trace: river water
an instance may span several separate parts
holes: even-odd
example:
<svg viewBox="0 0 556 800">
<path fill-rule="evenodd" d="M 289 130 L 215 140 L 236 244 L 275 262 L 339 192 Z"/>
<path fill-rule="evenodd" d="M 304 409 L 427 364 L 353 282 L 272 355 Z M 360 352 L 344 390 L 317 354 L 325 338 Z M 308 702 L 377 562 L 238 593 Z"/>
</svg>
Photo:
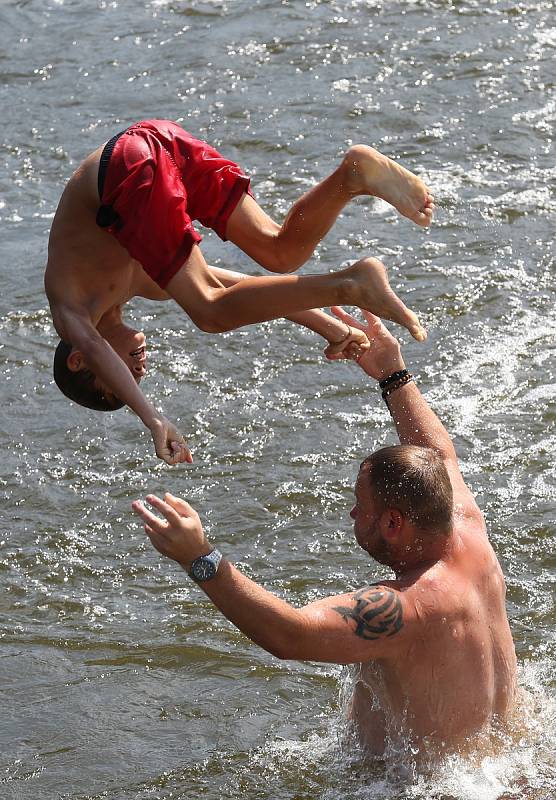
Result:
<svg viewBox="0 0 556 800">
<path fill-rule="evenodd" d="M 555 20 L 551 1 L 514 0 L 311 0 L 145 1 L 4 0 L 0 5 L 0 205 L 2 288 L 0 298 L 1 434 L 1 650 L 0 795 L 7 800 L 135 800 L 206 797 L 314 800 L 494 800 L 498 798 L 553 798 L 556 793 L 554 629 L 556 390 L 554 228 Z M 174 305 L 133 301 L 129 319 L 147 333 L 151 354 L 146 390 L 184 428 L 196 463 L 172 469 L 153 459 L 149 438 L 129 411 L 104 416 L 75 407 L 58 394 L 50 376 L 55 337 L 41 283 L 49 228 L 63 185 L 82 157 L 124 126 L 144 117 L 169 117 L 218 147 L 252 174 L 255 197 L 277 219 L 312 182 L 326 175 L 350 142 L 372 143 L 427 178 L 439 205 L 433 229 L 421 231 L 382 203 L 361 199 L 349 206 L 303 272 L 329 271 L 367 254 L 382 257 L 400 294 L 423 316 L 430 333 L 424 346 L 401 338 L 419 385 L 454 437 L 466 478 L 478 497 L 508 582 L 508 606 L 520 667 L 520 683 L 531 697 L 521 736 L 485 758 L 452 758 L 430 776 L 411 769 L 410 754 L 391 753 L 384 763 L 369 765 L 346 735 L 343 718 L 346 671 L 336 666 L 280 662 L 255 647 L 218 614 L 178 567 L 155 554 L 130 510 L 132 499 L 168 489 L 191 500 L 223 552 L 251 576 L 296 605 L 387 575 L 353 546 L 349 513 L 358 463 L 370 450 L 396 439 L 377 392 L 353 364 L 327 364 L 318 337 L 282 321 L 218 336 L 202 335 Z M 207 232 L 203 246 L 208 262 L 248 272 L 259 271 L 241 252 Z"/>
</svg>

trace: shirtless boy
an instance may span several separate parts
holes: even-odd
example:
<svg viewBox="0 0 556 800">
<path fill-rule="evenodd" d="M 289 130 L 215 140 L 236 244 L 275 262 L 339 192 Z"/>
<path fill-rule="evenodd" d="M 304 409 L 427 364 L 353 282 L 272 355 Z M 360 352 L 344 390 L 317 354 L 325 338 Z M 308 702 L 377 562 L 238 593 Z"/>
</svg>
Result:
<svg viewBox="0 0 556 800">
<path fill-rule="evenodd" d="M 364 371 L 383 386 L 383 392 L 401 443 L 378 451 L 362 461 L 355 487 L 355 504 L 351 512 L 356 542 L 374 559 L 392 568 L 395 578 L 295 608 L 246 577 L 216 551 L 205 536 L 197 513 L 188 503 L 167 493 L 162 499 L 150 494 L 146 500 L 164 519 L 152 513 L 140 500 L 132 504 L 155 548 L 178 562 L 194 579 L 223 614 L 256 643 L 279 658 L 353 664 L 356 676 L 350 713 L 362 742 L 372 754 L 382 755 L 388 742 L 408 745 L 426 759 L 477 744 L 477 735 L 494 723 L 504 723 L 513 708 L 516 680 L 516 657 L 505 608 L 505 586 L 501 569 L 486 533 L 483 517 L 462 477 L 450 437 L 406 371 L 399 344 L 374 315 L 366 314 L 368 325 L 363 328 L 372 346 L 358 361 Z M 337 308 L 343 321 L 355 327 L 357 322 Z"/>
<path fill-rule="evenodd" d="M 157 455 L 171 464 L 192 460 L 182 434 L 147 401 L 138 385 L 145 370 L 145 337 L 123 324 L 122 308 L 134 295 L 156 300 L 174 299 L 202 331 L 219 332 L 334 303 L 356 305 L 404 325 L 418 341 L 426 336 L 417 318 L 391 290 L 382 263 L 366 258 L 341 271 L 323 276 L 277 276 L 245 278 L 207 266 L 192 222 L 195 218 L 235 244 L 267 270 L 282 273 L 295 271 L 307 260 L 349 200 L 364 193 L 383 198 L 418 225 L 429 225 L 434 210 L 433 199 L 423 181 L 368 146 L 358 145 L 350 148 L 335 171 L 296 202 L 280 226 L 263 212 L 251 195 L 248 176 L 206 143 L 197 140 L 172 121 L 148 120 L 133 125 L 90 154 L 73 174 L 63 193 L 51 228 L 45 286 L 55 327 L 62 340 L 56 352 L 54 368 L 56 383 L 73 401 L 98 410 L 112 410 L 127 404 L 151 431 Z M 339 349 L 349 356 L 351 346 L 368 347 L 361 332 L 330 323 L 330 342 L 343 340 Z M 318 329 L 324 324 L 322 315 L 297 320 Z"/>
</svg>

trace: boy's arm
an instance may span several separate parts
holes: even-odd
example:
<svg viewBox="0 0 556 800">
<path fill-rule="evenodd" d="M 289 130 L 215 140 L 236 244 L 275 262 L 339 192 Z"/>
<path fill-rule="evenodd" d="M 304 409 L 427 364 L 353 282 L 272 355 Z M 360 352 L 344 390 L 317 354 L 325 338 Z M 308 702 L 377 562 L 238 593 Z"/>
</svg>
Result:
<svg viewBox="0 0 556 800">
<path fill-rule="evenodd" d="M 325 355 L 332 360 L 343 358 L 352 358 L 369 348 L 368 339 L 360 328 L 355 328 L 326 313 L 320 309 L 311 309 L 311 310 L 299 312 L 288 315 L 286 319 L 309 329 L 328 340 L 329 345 L 325 350 Z M 244 274 L 221 268 L 210 266 L 209 269 L 224 287 L 229 287 L 248 277 Z"/>
<path fill-rule="evenodd" d="M 354 663 L 395 656 L 414 628 L 415 616 L 409 609 L 402 593 L 388 583 L 366 587 L 359 591 L 327 598 L 296 609 L 245 576 L 228 561 L 222 560 L 215 577 L 200 583 L 200 587 L 229 620 L 254 642 L 278 658 L 339 663 Z M 148 502 L 163 515 L 164 520 L 153 514 L 139 501 L 133 502 L 133 509 L 145 521 L 145 529 L 155 548 L 165 555 L 175 560 L 188 572 L 194 559 L 212 551 L 213 547 L 205 537 L 198 515 L 191 506 L 179 498 L 166 494 L 163 500 L 153 495 L 147 497 Z"/>
<path fill-rule="evenodd" d="M 484 524 L 482 515 L 471 492 L 465 484 L 459 468 L 456 452 L 449 434 L 437 416 L 432 410 L 412 380 L 394 391 L 388 397 L 388 406 L 399 437 L 400 443 L 428 447 L 437 451 L 443 459 L 450 477 L 454 494 L 454 505 L 460 505 L 463 512 Z M 354 326 L 359 325 L 365 332 L 372 347 L 358 359 L 359 366 L 371 377 L 378 381 L 382 380 L 405 367 L 399 343 L 376 316 L 363 311 L 368 324 L 363 326 L 337 306 L 332 311 L 342 320 Z"/>
<path fill-rule="evenodd" d="M 159 413 L 143 394 L 128 368 L 106 340 L 98 332 L 91 322 L 87 315 L 76 310 L 65 309 L 57 314 L 56 322 L 75 348 L 83 353 L 87 366 L 102 383 L 107 386 L 114 395 L 134 412 L 151 432 L 157 456 L 172 465 L 186 461 L 191 462 L 192 458 L 182 435 L 172 423 Z"/>
</svg>

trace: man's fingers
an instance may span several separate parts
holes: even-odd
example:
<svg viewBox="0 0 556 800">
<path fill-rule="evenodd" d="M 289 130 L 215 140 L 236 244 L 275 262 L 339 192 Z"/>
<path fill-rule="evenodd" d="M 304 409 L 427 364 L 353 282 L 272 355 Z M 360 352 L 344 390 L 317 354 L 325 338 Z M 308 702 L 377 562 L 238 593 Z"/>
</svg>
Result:
<svg viewBox="0 0 556 800">
<path fill-rule="evenodd" d="M 166 529 L 166 522 L 157 517 L 148 509 L 144 505 L 141 501 L 134 501 L 132 504 L 133 511 L 139 515 L 143 520 L 146 526 L 148 526 L 154 534 L 162 535 Z"/>
<path fill-rule="evenodd" d="M 183 517 L 192 517 L 196 512 L 186 501 L 167 492 L 163 499 L 151 494 L 146 497 L 147 502 L 155 508 L 163 515 L 170 526 L 178 526 Z M 137 500 L 132 503 L 132 508 L 134 512 L 141 516 L 146 526 L 149 526 L 155 534 L 162 535 L 167 531 L 167 526 L 166 522 L 162 520 L 151 512 L 141 501 Z"/>
<path fill-rule="evenodd" d="M 155 515 L 148 509 L 144 505 L 141 501 L 133 501 L 132 506 L 133 510 L 141 516 L 144 522 L 150 526 L 154 532 L 161 535 L 165 533 L 167 529 L 167 523 Z M 166 519 L 170 525 L 174 525 L 179 524 L 180 516 L 168 503 L 154 495 L 147 495 L 146 499 L 148 503 L 158 510 Z"/>
<path fill-rule="evenodd" d="M 363 327 L 359 321 L 349 314 L 340 306 L 331 306 L 331 312 L 349 326 L 353 326 L 359 329 L 363 329 Z"/>
<path fill-rule="evenodd" d="M 173 507 L 166 502 L 155 495 L 147 495 L 146 500 L 161 513 L 171 525 L 175 526 L 179 524 L 180 520 L 180 515 L 175 511 Z"/>
<path fill-rule="evenodd" d="M 368 323 L 373 326 L 382 325 L 382 322 L 380 318 L 371 312 L 363 309 L 363 313 Z"/>
<path fill-rule="evenodd" d="M 365 330 L 366 325 L 363 325 L 352 316 L 347 313 L 341 306 L 332 306 L 331 309 L 332 313 L 348 325 L 355 327 L 361 330 Z M 381 318 L 366 310 L 362 309 L 363 314 L 369 326 L 373 327 L 380 326 L 382 323 Z"/>
<path fill-rule="evenodd" d="M 189 516 L 193 515 L 195 512 L 192 506 L 183 499 L 166 492 L 164 498 L 168 504 L 174 508 L 178 514 Z"/>
<path fill-rule="evenodd" d="M 164 537 L 160 534 L 153 530 L 151 526 L 145 523 L 144 529 L 154 547 L 159 550 L 163 547 L 164 541 Z"/>
<path fill-rule="evenodd" d="M 155 549 L 163 555 L 168 555 L 167 552 L 166 542 L 164 537 L 154 531 L 149 525 L 145 524 L 144 529 L 151 543 Z"/>
</svg>

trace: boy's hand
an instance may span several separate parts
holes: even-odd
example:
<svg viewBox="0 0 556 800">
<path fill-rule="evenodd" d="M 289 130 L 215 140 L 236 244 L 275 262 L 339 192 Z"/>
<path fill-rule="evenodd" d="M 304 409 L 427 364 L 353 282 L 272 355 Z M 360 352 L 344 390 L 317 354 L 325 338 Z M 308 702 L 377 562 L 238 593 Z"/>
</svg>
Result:
<svg viewBox="0 0 556 800">
<path fill-rule="evenodd" d="M 188 571 L 195 559 L 212 551 L 212 547 L 206 538 L 197 512 L 185 501 L 166 492 L 163 500 L 154 495 L 147 495 L 146 501 L 162 514 L 164 519 L 160 518 L 147 509 L 141 501 L 133 501 L 132 506 L 133 511 L 141 517 L 145 523 L 144 528 L 154 547 L 162 554 L 177 561 Z"/>
<path fill-rule="evenodd" d="M 356 328 L 364 332 L 370 344 L 369 348 L 363 352 L 361 356 L 356 359 L 358 363 L 367 374 L 379 381 L 398 370 L 404 369 L 405 367 L 398 340 L 392 335 L 377 316 L 367 311 L 363 311 L 367 324 L 362 324 L 345 312 L 341 307 L 336 306 L 331 308 L 332 312 L 340 319 L 352 328 Z"/>
<path fill-rule="evenodd" d="M 326 357 L 330 360 L 347 359 L 357 360 L 370 346 L 367 336 L 360 326 L 354 327 L 346 322 L 348 328 L 348 332 L 346 336 L 338 342 L 331 342 L 326 348 L 324 352 Z"/>
<path fill-rule="evenodd" d="M 173 424 L 163 416 L 158 416 L 149 425 L 156 451 L 156 455 L 170 465 L 174 465 L 185 462 L 192 463 L 192 456 L 183 436 Z"/>
</svg>

